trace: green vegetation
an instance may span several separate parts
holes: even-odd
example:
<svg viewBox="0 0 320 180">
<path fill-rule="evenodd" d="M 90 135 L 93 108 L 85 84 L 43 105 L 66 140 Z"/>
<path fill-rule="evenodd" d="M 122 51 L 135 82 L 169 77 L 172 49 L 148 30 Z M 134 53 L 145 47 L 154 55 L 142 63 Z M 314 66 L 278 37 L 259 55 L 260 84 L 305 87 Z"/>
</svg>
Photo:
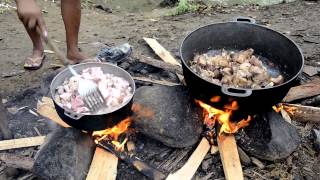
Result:
<svg viewBox="0 0 320 180">
<path fill-rule="evenodd" d="M 188 2 L 188 0 L 179 0 L 178 6 L 176 7 L 174 11 L 171 15 L 176 16 L 174 15 L 179 15 L 190 12 L 194 12 L 198 10 L 198 5 Z"/>
</svg>

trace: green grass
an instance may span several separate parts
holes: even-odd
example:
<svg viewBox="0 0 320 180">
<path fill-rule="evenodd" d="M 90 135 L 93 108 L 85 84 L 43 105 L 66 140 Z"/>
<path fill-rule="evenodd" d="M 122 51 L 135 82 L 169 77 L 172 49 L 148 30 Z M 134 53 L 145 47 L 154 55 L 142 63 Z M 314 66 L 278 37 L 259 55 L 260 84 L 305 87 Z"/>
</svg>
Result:
<svg viewBox="0 0 320 180">
<path fill-rule="evenodd" d="M 188 0 L 179 0 L 178 6 L 177 6 L 172 14 L 171 14 L 172 16 L 184 14 L 189 12 L 193 12 L 197 11 L 198 7 L 198 5 L 189 3 Z"/>
</svg>

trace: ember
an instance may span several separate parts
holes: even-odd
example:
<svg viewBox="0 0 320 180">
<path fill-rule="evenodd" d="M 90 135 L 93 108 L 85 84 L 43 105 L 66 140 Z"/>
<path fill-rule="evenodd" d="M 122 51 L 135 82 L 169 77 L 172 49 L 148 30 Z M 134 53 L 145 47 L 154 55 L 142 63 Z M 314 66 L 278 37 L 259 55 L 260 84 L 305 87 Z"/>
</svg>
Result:
<svg viewBox="0 0 320 180">
<path fill-rule="evenodd" d="M 126 137 L 120 144 L 119 140 L 119 136 L 127 131 L 132 122 L 132 120 L 129 116 L 129 118 L 127 118 L 122 121 L 115 126 L 111 128 L 105 129 L 107 130 L 97 131 L 93 132 L 93 136 L 95 137 L 95 142 L 97 143 L 102 140 L 110 140 L 117 150 L 122 151 L 123 151 L 124 146 L 126 143 L 128 139 Z"/>
<path fill-rule="evenodd" d="M 221 126 L 219 133 L 219 134 L 226 133 L 235 133 L 241 128 L 248 126 L 252 116 L 248 116 L 247 119 L 243 119 L 240 121 L 236 123 L 237 122 L 231 122 L 230 119 L 234 111 L 238 110 L 238 104 L 236 101 L 232 101 L 231 103 L 224 106 L 224 110 L 221 110 L 213 107 L 199 100 L 195 100 L 197 104 L 199 104 L 204 110 L 204 122 L 209 128 L 213 128 L 214 127 L 216 122 L 218 122 Z M 219 96 L 214 96 L 216 97 L 211 98 L 211 101 L 215 100 L 216 101 L 221 99 L 217 97 Z"/>
</svg>

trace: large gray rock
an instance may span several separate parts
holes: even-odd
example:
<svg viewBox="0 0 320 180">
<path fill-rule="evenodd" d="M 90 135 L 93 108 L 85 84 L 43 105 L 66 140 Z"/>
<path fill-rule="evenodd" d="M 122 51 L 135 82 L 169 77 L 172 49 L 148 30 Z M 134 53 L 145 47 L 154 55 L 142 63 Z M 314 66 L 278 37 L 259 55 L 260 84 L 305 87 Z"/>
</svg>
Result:
<svg viewBox="0 0 320 180">
<path fill-rule="evenodd" d="M 62 128 L 60 127 L 52 133 L 47 137 L 45 142 L 42 146 L 40 150 L 37 154 L 33 169 L 34 174 L 40 179 L 53 180 L 81 180 L 85 179 L 91 162 L 95 145 L 92 139 L 89 135 L 85 134 L 78 130 L 71 128 Z"/>
<path fill-rule="evenodd" d="M 249 154 L 263 160 L 274 161 L 288 157 L 291 153 L 295 151 L 300 143 L 300 138 L 298 134 L 297 129 L 292 125 L 284 120 L 281 115 L 272 110 L 268 112 L 262 113 L 253 119 L 248 127 L 241 131 L 236 135 L 237 140 L 237 144 L 245 151 Z"/>
<path fill-rule="evenodd" d="M 172 87 L 164 86 L 146 86 L 138 89 L 134 97 L 134 106 L 140 107 L 140 109 L 134 107 L 134 120 L 135 128 L 140 132 L 163 143 L 164 144 L 171 147 L 185 147 L 193 145 L 198 142 L 202 129 L 203 124 L 202 115 L 200 109 L 195 105 L 194 100 L 190 97 L 186 88 L 182 86 L 176 86 Z"/>
</svg>

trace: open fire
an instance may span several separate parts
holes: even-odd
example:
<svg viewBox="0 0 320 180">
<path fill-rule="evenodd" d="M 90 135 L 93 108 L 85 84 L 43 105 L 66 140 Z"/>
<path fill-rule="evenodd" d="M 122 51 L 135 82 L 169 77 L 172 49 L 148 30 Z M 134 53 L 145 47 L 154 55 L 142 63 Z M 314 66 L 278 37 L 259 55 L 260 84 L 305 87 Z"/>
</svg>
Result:
<svg viewBox="0 0 320 180">
<path fill-rule="evenodd" d="M 126 143 L 128 139 L 127 136 L 121 143 L 119 140 L 119 136 L 127 131 L 132 122 L 132 119 L 129 117 L 118 123 L 118 124 L 111 128 L 109 128 L 105 130 L 97 131 L 93 132 L 93 137 L 95 138 L 95 142 L 98 144 L 100 140 L 106 140 L 111 141 L 113 145 L 114 145 L 116 150 L 121 151 L 125 150 L 124 149 L 124 146 Z"/>
<path fill-rule="evenodd" d="M 275 106 L 273 106 L 274 111 L 278 112 L 278 113 L 282 111 L 280 110 L 284 110 L 290 114 L 293 115 L 294 113 L 297 109 L 296 107 L 292 107 L 284 105 L 284 104 L 281 103 Z"/>
<path fill-rule="evenodd" d="M 231 103 L 225 105 L 223 109 L 223 110 L 215 108 L 199 100 L 195 100 L 197 104 L 201 106 L 204 110 L 204 122 L 207 127 L 211 129 L 214 127 L 217 122 L 221 125 L 220 129 L 219 134 L 226 133 L 230 134 L 231 133 L 235 133 L 240 129 L 249 125 L 249 123 L 252 119 L 251 116 L 248 116 L 247 119 L 242 119 L 241 121 L 237 122 L 233 122 L 230 120 L 234 111 L 238 110 L 239 107 L 237 102 L 236 101 L 232 101 Z M 220 101 L 221 98 L 219 96 L 215 96 L 210 99 L 210 101 L 215 103 Z"/>
</svg>

